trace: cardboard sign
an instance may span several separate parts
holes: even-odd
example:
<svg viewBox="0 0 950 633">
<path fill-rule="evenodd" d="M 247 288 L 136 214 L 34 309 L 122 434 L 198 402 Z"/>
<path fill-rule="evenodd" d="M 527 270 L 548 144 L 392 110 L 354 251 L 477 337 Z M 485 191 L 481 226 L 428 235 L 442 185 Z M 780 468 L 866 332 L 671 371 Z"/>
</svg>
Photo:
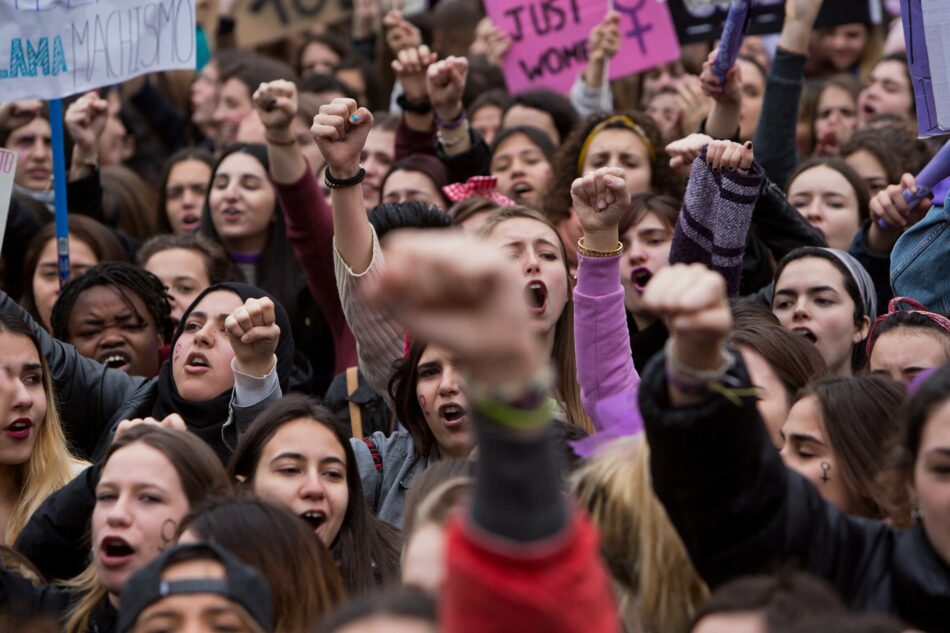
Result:
<svg viewBox="0 0 950 633">
<path fill-rule="evenodd" d="M 241 0 L 235 12 L 237 44 L 241 47 L 251 47 L 276 41 L 316 24 L 330 24 L 346 18 L 350 15 L 352 8 L 352 0 Z"/>
<path fill-rule="evenodd" d="M 33 98 L 48 100 L 122 82 L 139 75 L 163 70 L 195 68 L 196 50 L 194 0 L 0 0 L 0 94 L 5 102 Z"/>
<path fill-rule="evenodd" d="M 676 27 L 677 35 L 681 44 L 715 40 L 720 37 L 732 0 L 669 0 L 669 9 Z M 780 32 L 784 18 L 784 0 L 752 0 L 752 6 L 749 16 L 749 23 L 745 33 L 751 35 Z"/>
<path fill-rule="evenodd" d="M 921 0 L 901 0 L 902 20 L 909 67 L 913 85 L 917 114 L 919 136 L 924 137 L 940 135 L 950 131 L 950 127 L 944 129 L 939 123 L 929 58 L 928 45 L 925 33 L 923 9 Z M 938 67 L 947 68 L 943 60 L 936 60 Z M 944 107 L 950 104 L 944 102 Z"/>
<path fill-rule="evenodd" d="M 566 94 L 580 72 L 588 63 L 587 41 L 590 31 L 600 23 L 609 8 L 606 0 L 488 0 L 486 9 L 493 22 L 511 36 L 512 44 L 504 59 L 504 70 L 509 90 L 514 94 L 533 88 L 547 88 Z M 670 16 L 664 2 L 657 0 L 613 0 L 613 7 L 620 15 L 621 48 L 609 64 L 609 77 L 613 79 L 648 69 L 679 57 L 679 48 Z"/>
<path fill-rule="evenodd" d="M 2 248 L 4 236 L 11 199 L 16 166 L 17 158 L 15 152 L 5 149 L 0 149 L 0 248 Z"/>
</svg>

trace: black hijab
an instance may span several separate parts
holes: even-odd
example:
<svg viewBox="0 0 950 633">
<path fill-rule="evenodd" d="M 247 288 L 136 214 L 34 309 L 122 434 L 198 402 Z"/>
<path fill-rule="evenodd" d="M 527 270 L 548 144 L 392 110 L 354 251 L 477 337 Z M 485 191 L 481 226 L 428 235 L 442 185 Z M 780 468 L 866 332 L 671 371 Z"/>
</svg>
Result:
<svg viewBox="0 0 950 633">
<path fill-rule="evenodd" d="M 161 365 L 158 380 L 158 393 L 151 415 L 160 420 L 172 413 L 178 413 L 184 419 L 189 430 L 200 437 L 218 453 L 226 458 L 231 452 L 223 443 L 221 429 L 229 415 L 229 406 L 233 390 L 229 389 L 213 399 L 195 402 L 182 398 L 178 392 L 173 377 L 171 357 Z M 248 284 L 227 282 L 213 285 L 201 292 L 184 313 L 171 341 L 173 351 L 188 316 L 205 296 L 213 292 L 223 290 L 235 293 L 244 301 L 250 298 L 270 298 L 275 304 L 276 323 L 281 331 L 276 351 L 278 380 L 284 394 L 288 393 L 294 357 L 294 342 L 288 315 L 282 305 L 268 293 Z"/>
</svg>

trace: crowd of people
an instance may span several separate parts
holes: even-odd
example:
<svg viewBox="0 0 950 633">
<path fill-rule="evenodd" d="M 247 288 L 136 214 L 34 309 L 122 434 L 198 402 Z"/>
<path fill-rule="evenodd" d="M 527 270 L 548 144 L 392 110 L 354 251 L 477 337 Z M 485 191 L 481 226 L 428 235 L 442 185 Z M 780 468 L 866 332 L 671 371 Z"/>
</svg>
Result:
<svg viewBox="0 0 950 633">
<path fill-rule="evenodd" d="M 49 113 L 43 101 L 0 102 L 0 144 L 18 155 L 0 268 L 0 631 L 74 633 L 225 631 L 248 633 L 507 632 L 741 633 L 950 631 L 950 289 L 941 262 L 948 263 L 946 184 L 912 207 L 905 196 L 941 141 L 918 138 L 916 106 L 898 15 L 873 23 L 821 24 L 821 0 L 787 0 L 780 34 L 746 37 L 737 61 L 722 78 L 715 73 L 716 42 L 683 45 L 680 59 L 636 75 L 608 80 L 609 63 L 624 43 L 620 15 L 608 10 L 587 41 L 588 63 L 567 95 L 540 88 L 511 95 L 501 66 L 511 42 L 477 0 L 443 0 L 412 14 L 358 0 L 345 23 L 318 25 L 257 49 L 237 48 L 235 2 L 197 0 L 199 70 L 154 74 L 66 99 L 70 279 L 60 285 Z"/>
</svg>

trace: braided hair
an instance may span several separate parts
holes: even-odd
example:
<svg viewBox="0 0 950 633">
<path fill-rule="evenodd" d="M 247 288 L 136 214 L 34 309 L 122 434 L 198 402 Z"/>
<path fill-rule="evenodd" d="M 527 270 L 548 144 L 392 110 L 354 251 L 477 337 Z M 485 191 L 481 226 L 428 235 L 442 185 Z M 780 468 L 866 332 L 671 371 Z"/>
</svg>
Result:
<svg viewBox="0 0 950 633">
<path fill-rule="evenodd" d="M 171 340 L 173 329 L 170 306 L 164 285 L 156 276 L 140 267 L 124 262 L 105 262 L 91 268 L 80 276 L 70 280 L 62 290 L 54 305 L 50 319 L 54 337 L 64 341 L 69 339 L 69 319 L 78 298 L 83 291 L 98 286 L 113 286 L 131 308 L 139 321 L 144 321 L 142 315 L 138 313 L 125 291 L 131 291 L 141 299 L 154 320 L 158 331 L 166 343 Z"/>
</svg>

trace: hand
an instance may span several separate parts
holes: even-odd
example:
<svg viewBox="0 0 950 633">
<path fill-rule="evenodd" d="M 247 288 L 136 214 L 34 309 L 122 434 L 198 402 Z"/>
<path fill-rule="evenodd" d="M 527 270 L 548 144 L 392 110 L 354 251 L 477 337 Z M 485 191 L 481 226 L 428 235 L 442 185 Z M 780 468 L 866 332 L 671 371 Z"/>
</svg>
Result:
<svg viewBox="0 0 950 633">
<path fill-rule="evenodd" d="M 426 84 L 429 97 L 436 114 L 443 120 L 451 120 L 458 116 L 462 109 L 462 95 L 464 90 L 468 69 L 468 62 L 466 58 L 451 56 L 444 60 L 436 62 L 429 66 L 426 77 Z"/>
<path fill-rule="evenodd" d="M 273 301 L 266 297 L 259 299 L 253 298 L 247 299 L 244 305 L 236 309 L 225 321 L 225 328 L 228 333 L 231 346 L 235 354 L 235 364 L 238 371 L 252 376 L 263 377 L 277 364 L 275 352 L 279 341 L 280 329 L 276 322 L 276 311 Z"/>
<path fill-rule="evenodd" d="M 152 417 L 129 419 L 125 419 L 118 424 L 114 433 L 113 442 L 117 441 L 121 436 L 134 427 L 142 425 L 149 425 L 179 431 L 187 431 L 186 424 L 181 416 L 176 413 L 172 413 L 160 421 Z"/>
<path fill-rule="evenodd" d="M 665 150 L 670 156 L 670 167 L 674 169 L 679 169 L 685 167 L 689 168 L 694 160 L 701 155 L 703 149 L 707 147 L 714 140 L 709 136 L 704 134 L 694 133 L 681 139 L 674 141 L 666 146 Z"/>
<path fill-rule="evenodd" d="M 751 167 L 754 159 L 754 154 L 751 142 L 741 143 L 723 140 L 713 140 L 707 147 L 706 161 L 710 169 L 717 170 L 737 171 L 746 174 Z"/>
<path fill-rule="evenodd" d="M 683 133 L 690 133 L 698 131 L 703 120 L 708 117 L 714 100 L 704 94 L 703 87 L 700 79 L 693 75 L 684 75 L 677 85 L 677 100 L 681 114 L 681 128 Z"/>
<path fill-rule="evenodd" d="M 399 51 L 397 55 L 397 59 L 392 62 L 392 68 L 404 90 L 407 99 L 411 101 L 425 101 L 429 99 L 426 87 L 426 76 L 427 70 L 438 58 L 437 54 L 424 45 L 417 47 L 409 47 Z"/>
<path fill-rule="evenodd" d="M 402 51 L 411 48 L 417 48 L 422 45 L 422 38 L 420 30 L 414 25 L 403 17 L 402 13 L 397 10 L 392 10 L 387 13 L 383 19 L 383 26 L 385 30 L 387 44 L 395 57 Z"/>
<path fill-rule="evenodd" d="M 571 187 L 571 194 L 576 215 L 584 231 L 585 247 L 601 251 L 611 251 L 615 249 L 619 240 L 618 225 L 624 214 L 629 210 L 631 197 L 628 190 L 624 170 L 620 168 L 605 168 L 596 170 L 580 178 L 575 179 Z"/>
<path fill-rule="evenodd" d="M 779 40 L 779 47 L 791 53 L 802 55 L 807 55 L 814 24 L 821 7 L 823 0 L 787 0 L 785 4 L 785 17 Z"/>
<path fill-rule="evenodd" d="M 890 185 L 871 198 L 869 207 L 871 219 L 867 235 L 867 245 L 872 252 L 884 254 L 890 253 L 902 232 L 923 218 L 931 207 L 933 202 L 928 198 L 924 198 L 914 208 L 910 208 L 903 196 L 903 190 L 907 189 L 913 193 L 917 192 L 916 180 L 912 174 L 904 173 L 899 184 Z M 882 220 L 887 226 L 881 227 Z"/>
<path fill-rule="evenodd" d="M 717 369 L 721 364 L 721 353 L 732 326 L 732 317 L 728 301 L 725 281 L 722 276 L 700 264 L 675 264 L 660 270 L 647 285 L 641 300 L 645 309 L 666 321 L 673 343 L 673 353 L 682 364 L 696 370 Z"/>
<path fill-rule="evenodd" d="M 589 61 L 592 63 L 605 61 L 611 59 L 618 51 L 622 40 L 619 28 L 620 14 L 615 11 L 609 11 L 602 20 L 591 30 L 588 40 Z"/>
<path fill-rule="evenodd" d="M 311 133 L 320 151 L 327 163 L 333 177 L 343 179 L 355 176 L 359 169 L 360 157 L 373 122 L 373 115 L 365 108 L 358 108 L 355 100 L 346 98 L 336 98 L 329 104 L 323 105 L 314 120 Z"/>
<path fill-rule="evenodd" d="M 362 287 L 366 300 L 375 305 L 391 309 L 401 324 L 415 336 L 447 349 L 459 359 L 475 380 L 481 383 L 501 384 L 529 380 L 547 359 L 540 339 L 532 330 L 531 317 L 523 295 L 523 280 L 512 273 L 511 266 L 501 249 L 477 238 L 459 233 L 444 232 L 436 239 L 427 231 L 400 231 L 387 238 L 386 266 L 378 277 L 367 281 Z"/>
<path fill-rule="evenodd" d="M 67 108 L 64 119 L 67 130 L 74 141 L 76 151 L 86 157 L 95 156 L 97 152 L 98 141 L 105 129 L 108 119 L 108 101 L 99 97 L 95 91 L 90 91 L 75 101 Z"/>
<path fill-rule="evenodd" d="M 260 119 L 268 133 L 279 140 L 286 140 L 292 138 L 290 129 L 298 108 L 297 89 L 295 83 L 285 80 L 275 80 L 267 83 L 261 83 L 258 89 L 253 94 L 252 99 Z"/>
<path fill-rule="evenodd" d="M 716 47 L 708 56 L 704 63 L 700 77 L 703 93 L 719 102 L 732 105 L 738 105 L 741 100 L 742 79 L 739 65 L 735 64 L 727 71 L 725 84 L 713 71 L 713 65 L 720 49 Z"/>
<path fill-rule="evenodd" d="M 36 116 L 42 112 L 43 101 L 35 100 L 28 100 L 14 102 L 0 103 L 0 129 L 10 130 L 18 128 L 29 123 Z"/>
<path fill-rule="evenodd" d="M 511 45 L 511 37 L 499 27 L 495 25 L 488 16 L 480 20 L 475 31 L 475 38 L 469 48 L 469 55 L 483 55 L 491 65 L 501 67 L 502 59 L 507 52 Z"/>
</svg>

